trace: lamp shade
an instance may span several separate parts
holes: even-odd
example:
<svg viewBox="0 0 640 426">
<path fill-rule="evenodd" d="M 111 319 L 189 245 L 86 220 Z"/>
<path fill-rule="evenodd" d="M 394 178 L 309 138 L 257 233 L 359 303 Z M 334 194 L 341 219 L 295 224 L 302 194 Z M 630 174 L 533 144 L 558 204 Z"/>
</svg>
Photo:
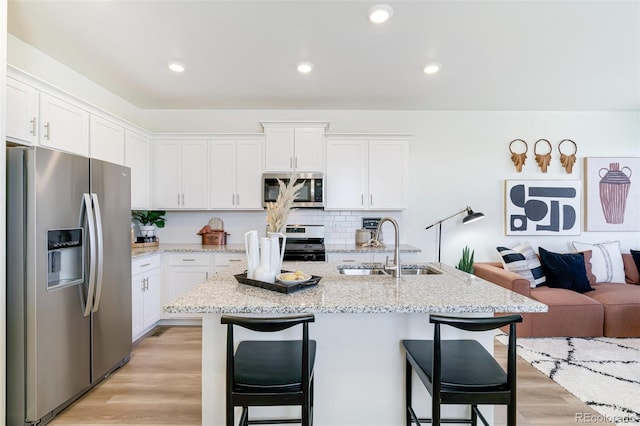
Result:
<svg viewBox="0 0 640 426">
<path fill-rule="evenodd" d="M 484 218 L 484 214 L 480 212 L 475 212 L 469 207 L 467 207 L 466 212 L 467 210 L 467 214 L 463 219 L 463 224 L 465 224 L 477 221 Z"/>
</svg>

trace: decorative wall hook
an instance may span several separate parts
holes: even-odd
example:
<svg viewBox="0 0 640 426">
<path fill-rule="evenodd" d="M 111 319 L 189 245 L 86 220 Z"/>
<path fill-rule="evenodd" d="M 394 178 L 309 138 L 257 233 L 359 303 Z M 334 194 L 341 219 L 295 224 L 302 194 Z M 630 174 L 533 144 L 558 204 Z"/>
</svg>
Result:
<svg viewBox="0 0 640 426">
<path fill-rule="evenodd" d="M 547 169 L 552 157 L 551 158 L 552 145 L 548 140 L 544 139 L 540 139 L 534 143 L 534 148 L 535 160 L 538 165 L 543 173 L 547 173 Z M 538 154 L 537 150 L 537 146 L 539 142 L 543 142 L 543 141 L 547 143 L 549 151 L 543 154 Z"/>
<path fill-rule="evenodd" d="M 528 152 L 528 145 L 524 140 L 520 139 L 516 139 L 511 141 L 509 145 L 509 149 L 511 153 L 511 159 L 514 164 L 516 168 L 517 172 L 521 172 L 527 157 L 526 153 Z M 514 143 L 519 141 L 524 144 L 524 151 L 520 153 L 516 153 L 512 150 L 512 146 Z"/>
<path fill-rule="evenodd" d="M 560 153 L 560 160 L 561 164 L 566 170 L 568 174 L 571 174 L 573 166 L 576 160 L 577 146 L 575 142 L 569 139 L 565 139 L 558 143 L 558 150 Z M 565 155 L 567 154 L 562 153 L 561 147 L 564 142 L 570 142 L 574 145 L 574 150 L 573 154 Z"/>
</svg>

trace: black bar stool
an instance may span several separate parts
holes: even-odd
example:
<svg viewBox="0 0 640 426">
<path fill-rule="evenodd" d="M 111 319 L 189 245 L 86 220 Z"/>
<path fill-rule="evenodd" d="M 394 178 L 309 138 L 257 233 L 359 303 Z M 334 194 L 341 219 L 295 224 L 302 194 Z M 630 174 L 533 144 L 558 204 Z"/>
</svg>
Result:
<svg viewBox="0 0 640 426">
<path fill-rule="evenodd" d="M 239 425 L 297 423 L 306 426 L 312 425 L 313 413 L 313 383 L 316 348 L 316 341 L 309 340 L 308 323 L 316 321 L 313 314 L 270 318 L 260 317 L 242 317 L 223 315 L 220 322 L 227 325 L 226 426 L 235 426 L 234 407 L 239 406 L 243 407 Z M 272 341 L 241 341 L 234 353 L 233 327 L 238 326 L 255 331 L 264 332 L 274 332 L 284 330 L 302 324 L 302 340 Z M 249 420 L 248 407 L 253 406 L 289 406 L 301 405 L 301 418 L 286 419 Z"/>
<path fill-rule="evenodd" d="M 453 317 L 430 315 L 430 323 L 434 324 L 434 340 L 403 340 L 402 344 L 406 351 L 405 374 L 405 391 L 406 425 L 410 426 L 414 423 L 426 422 L 438 426 L 442 423 L 469 423 L 475 426 L 479 418 L 485 426 L 490 426 L 478 409 L 479 404 L 508 405 L 507 425 L 516 426 L 516 323 L 522 322 L 522 317 L 517 315 L 483 318 Z M 506 373 L 500 366 L 491 354 L 476 340 L 441 340 L 441 324 L 468 331 L 483 332 L 509 325 L 508 362 Z M 412 407 L 412 370 L 416 371 L 417 375 L 432 396 L 432 418 L 418 418 Z M 471 405 L 471 417 L 458 419 L 441 419 L 441 404 L 458 404 Z"/>
</svg>

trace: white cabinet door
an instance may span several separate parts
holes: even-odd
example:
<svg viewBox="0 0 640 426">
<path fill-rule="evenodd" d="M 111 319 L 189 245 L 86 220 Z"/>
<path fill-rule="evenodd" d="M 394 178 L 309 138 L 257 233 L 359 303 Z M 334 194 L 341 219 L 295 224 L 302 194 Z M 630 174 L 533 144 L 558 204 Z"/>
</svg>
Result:
<svg viewBox="0 0 640 426">
<path fill-rule="evenodd" d="M 181 193 L 182 185 L 181 181 L 182 167 L 182 150 L 180 141 L 169 141 L 159 140 L 152 142 L 152 160 L 153 180 L 152 178 L 153 204 L 154 208 L 175 209 L 181 207 Z"/>
<path fill-rule="evenodd" d="M 144 298 L 144 315 L 143 319 L 144 329 L 147 330 L 156 324 L 161 319 L 162 313 L 162 285 L 160 273 L 160 269 L 156 268 L 148 273 L 146 290 Z"/>
<path fill-rule="evenodd" d="M 229 253 L 217 253 L 214 255 L 215 265 L 215 274 L 224 273 L 231 268 L 238 269 L 246 268 L 247 262 L 246 253 L 239 253 L 235 254 Z"/>
<path fill-rule="evenodd" d="M 145 258 L 132 261 L 132 341 L 136 340 L 155 325 L 161 318 L 162 291 L 160 273 L 160 255 L 154 255 Z"/>
<path fill-rule="evenodd" d="M 132 275 L 132 341 L 134 341 L 144 333 L 144 291 L 146 284 L 146 275 L 144 273 Z"/>
<path fill-rule="evenodd" d="M 364 209 L 368 200 L 367 189 L 367 140 L 328 140 L 326 151 L 326 193 L 325 209 Z"/>
<path fill-rule="evenodd" d="M 124 165 L 124 128 L 111 121 L 95 115 L 91 114 L 89 122 L 90 137 L 89 142 L 89 153 L 91 157 L 100 160 L 106 161 L 117 164 Z"/>
<path fill-rule="evenodd" d="M 323 165 L 324 128 L 296 128 L 295 131 L 294 157 L 293 164 L 295 169 L 302 172 L 322 172 L 324 169 Z"/>
<path fill-rule="evenodd" d="M 212 253 L 170 253 L 164 257 L 163 304 L 169 303 L 177 297 L 207 280 L 214 272 L 214 262 Z M 191 314 L 165 314 L 164 318 L 172 318 L 199 317 L 199 315 Z"/>
<path fill-rule="evenodd" d="M 207 141 L 156 140 L 152 142 L 153 198 L 154 208 L 177 209 L 206 209 L 208 204 L 208 150 Z"/>
<path fill-rule="evenodd" d="M 207 141 L 184 141 L 182 145 L 182 203 L 181 208 L 190 209 L 200 208 L 205 210 L 208 206 L 208 145 Z"/>
<path fill-rule="evenodd" d="M 150 154 L 149 139 L 127 130 L 125 133 L 125 165 L 131 168 L 131 208 L 137 210 L 146 210 L 151 207 L 150 198 Z"/>
<path fill-rule="evenodd" d="M 394 141 L 372 140 L 369 144 L 369 209 L 374 210 L 405 209 L 407 205 L 408 171 L 408 158 L 409 152 L 408 141 Z"/>
<path fill-rule="evenodd" d="M 89 113 L 83 109 L 45 93 L 40 93 L 40 132 L 39 143 L 44 146 L 89 157 Z"/>
<path fill-rule="evenodd" d="M 262 138 L 254 139 L 224 140 L 211 141 L 209 147 L 209 209 L 262 209 L 260 188 L 262 172 Z"/>
<path fill-rule="evenodd" d="M 236 147 L 236 140 L 215 140 L 210 142 L 209 153 L 210 172 L 209 195 L 210 208 L 217 209 L 232 209 L 236 207 L 236 172 L 237 168 Z M 259 187 L 258 183 L 255 187 Z"/>
<path fill-rule="evenodd" d="M 262 157 L 263 149 L 263 143 L 262 139 L 237 140 L 237 148 L 236 195 L 236 208 L 241 209 L 251 209 L 262 210 L 262 196 L 261 183 L 263 168 L 263 161 Z"/>
<path fill-rule="evenodd" d="M 90 117 L 90 157 L 93 158 L 121 165 L 125 165 L 125 135 L 124 128 L 106 119 L 92 114 Z"/>
<path fill-rule="evenodd" d="M 327 258 L 328 262 L 335 263 L 347 264 L 364 263 L 368 263 L 373 261 L 373 255 L 370 253 L 328 253 Z"/>
<path fill-rule="evenodd" d="M 7 140 L 21 143 L 32 144 L 37 142 L 38 119 L 37 114 L 37 91 L 32 87 L 12 78 L 7 78 L 6 93 L 6 132 Z"/>
<path fill-rule="evenodd" d="M 292 127 L 285 127 L 281 128 L 276 127 L 265 129 L 265 171 L 270 172 L 276 172 L 289 171 L 293 170 L 295 129 Z"/>
</svg>

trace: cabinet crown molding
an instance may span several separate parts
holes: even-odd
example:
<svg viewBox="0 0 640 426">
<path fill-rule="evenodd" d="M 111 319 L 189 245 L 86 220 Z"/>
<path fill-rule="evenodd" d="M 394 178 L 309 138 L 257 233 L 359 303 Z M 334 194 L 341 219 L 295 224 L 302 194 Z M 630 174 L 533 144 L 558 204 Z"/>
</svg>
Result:
<svg viewBox="0 0 640 426">
<path fill-rule="evenodd" d="M 329 122 L 325 121 L 259 121 L 260 124 L 264 129 L 268 127 L 291 127 L 295 128 L 298 127 L 300 128 L 305 127 L 314 127 L 323 128 L 326 132 L 329 127 Z"/>
</svg>

